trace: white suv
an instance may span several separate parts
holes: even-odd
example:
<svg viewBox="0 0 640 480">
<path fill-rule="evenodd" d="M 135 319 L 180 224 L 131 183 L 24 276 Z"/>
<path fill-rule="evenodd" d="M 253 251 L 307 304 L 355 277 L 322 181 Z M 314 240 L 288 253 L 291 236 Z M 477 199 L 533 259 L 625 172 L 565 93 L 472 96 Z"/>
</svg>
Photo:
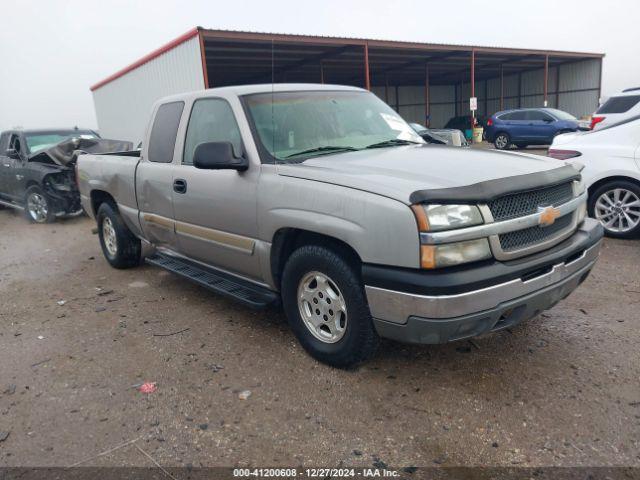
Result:
<svg viewBox="0 0 640 480">
<path fill-rule="evenodd" d="M 594 131 L 563 134 L 556 136 L 548 152 L 548 156 L 561 160 L 584 165 L 582 176 L 588 188 L 588 212 L 590 216 L 599 220 L 602 224 L 608 237 L 629 238 L 640 237 L 640 114 L 632 117 Z"/>
<path fill-rule="evenodd" d="M 596 130 L 623 120 L 640 114 L 640 87 L 624 89 L 621 93 L 610 97 L 600 106 L 592 116 L 590 125 L 592 130 Z"/>
</svg>

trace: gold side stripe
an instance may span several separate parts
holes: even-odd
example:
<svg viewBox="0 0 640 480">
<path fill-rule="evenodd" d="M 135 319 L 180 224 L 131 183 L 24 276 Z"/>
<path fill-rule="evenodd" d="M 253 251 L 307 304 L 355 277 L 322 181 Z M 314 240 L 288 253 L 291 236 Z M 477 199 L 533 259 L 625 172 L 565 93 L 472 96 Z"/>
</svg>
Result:
<svg viewBox="0 0 640 480">
<path fill-rule="evenodd" d="M 176 222 L 176 232 L 188 235 L 217 243 L 224 246 L 240 250 L 252 254 L 255 244 L 255 240 L 245 237 L 217 230 L 194 225 L 182 222 Z"/>
<path fill-rule="evenodd" d="M 142 218 L 147 222 L 187 235 L 197 238 L 213 242 L 222 246 L 242 251 L 246 253 L 253 254 L 256 241 L 250 238 L 213 229 L 203 227 L 183 222 L 177 222 L 165 217 L 153 214 L 148 214 L 144 213 Z"/>
<path fill-rule="evenodd" d="M 143 214 L 143 218 L 146 222 L 151 223 L 169 229 L 173 230 L 175 226 L 175 222 L 168 218 L 161 216 L 153 214 L 148 214 Z"/>
</svg>

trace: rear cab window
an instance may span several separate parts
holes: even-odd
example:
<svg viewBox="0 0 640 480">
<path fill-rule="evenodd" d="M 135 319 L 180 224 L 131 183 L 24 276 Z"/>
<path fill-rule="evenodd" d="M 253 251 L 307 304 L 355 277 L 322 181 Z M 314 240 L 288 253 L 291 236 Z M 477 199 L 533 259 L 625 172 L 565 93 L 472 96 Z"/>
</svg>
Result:
<svg viewBox="0 0 640 480">
<path fill-rule="evenodd" d="M 154 120 L 149 139 L 148 156 L 148 160 L 152 162 L 163 163 L 172 163 L 177 133 L 184 106 L 184 102 L 180 101 L 163 104 L 158 109 Z"/>
<path fill-rule="evenodd" d="M 596 112 L 596 114 L 614 114 L 625 113 L 636 105 L 640 100 L 640 95 L 629 95 L 627 96 L 622 96 L 612 97 L 607 100 Z"/>
</svg>

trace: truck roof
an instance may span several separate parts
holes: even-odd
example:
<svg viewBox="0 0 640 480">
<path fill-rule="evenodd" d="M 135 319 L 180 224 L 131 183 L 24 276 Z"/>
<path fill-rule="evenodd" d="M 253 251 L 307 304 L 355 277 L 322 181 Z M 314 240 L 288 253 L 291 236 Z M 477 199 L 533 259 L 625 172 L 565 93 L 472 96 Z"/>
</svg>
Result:
<svg viewBox="0 0 640 480">
<path fill-rule="evenodd" d="M 227 86 L 195 91 L 173 95 L 162 98 L 159 102 L 162 103 L 190 98 L 193 96 L 202 96 L 231 95 L 240 96 L 252 94 L 279 92 L 302 91 L 316 91 L 320 90 L 333 91 L 339 90 L 344 91 L 367 91 L 361 88 L 341 85 L 305 83 L 272 83 L 267 84 L 244 85 L 236 86 Z"/>
</svg>

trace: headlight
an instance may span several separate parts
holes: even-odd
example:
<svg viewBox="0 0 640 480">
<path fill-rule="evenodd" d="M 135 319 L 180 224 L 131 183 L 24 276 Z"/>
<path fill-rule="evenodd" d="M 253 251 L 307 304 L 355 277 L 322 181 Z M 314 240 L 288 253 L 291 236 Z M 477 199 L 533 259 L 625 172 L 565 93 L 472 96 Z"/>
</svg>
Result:
<svg viewBox="0 0 640 480">
<path fill-rule="evenodd" d="M 438 204 L 426 205 L 418 204 L 411 207 L 414 213 L 420 232 L 430 232 L 456 229 L 483 224 L 484 220 L 477 206 L 471 205 L 444 205 Z M 473 240 L 435 245 L 421 245 L 420 254 L 420 263 L 422 268 L 431 269 L 450 266 L 492 258 L 492 255 L 487 237 Z"/>
<path fill-rule="evenodd" d="M 484 238 L 474 240 L 438 245 L 421 245 L 421 267 L 427 269 L 431 269 L 450 266 L 487 259 L 492 257 L 488 239 Z"/>
<path fill-rule="evenodd" d="M 422 205 L 426 216 L 427 231 L 438 231 L 447 230 L 476 225 L 483 223 L 483 219 L 478 207 L 471 205 Z"/>
<path fill-rule="evenodd" d="M 52 188 L 61 191 L 71 191 L 72 189 L 71 185 L 70 180 L 66 175 L 51 175 L 46 178 L 45 183 L 49 185 Z"/>
</svg>

